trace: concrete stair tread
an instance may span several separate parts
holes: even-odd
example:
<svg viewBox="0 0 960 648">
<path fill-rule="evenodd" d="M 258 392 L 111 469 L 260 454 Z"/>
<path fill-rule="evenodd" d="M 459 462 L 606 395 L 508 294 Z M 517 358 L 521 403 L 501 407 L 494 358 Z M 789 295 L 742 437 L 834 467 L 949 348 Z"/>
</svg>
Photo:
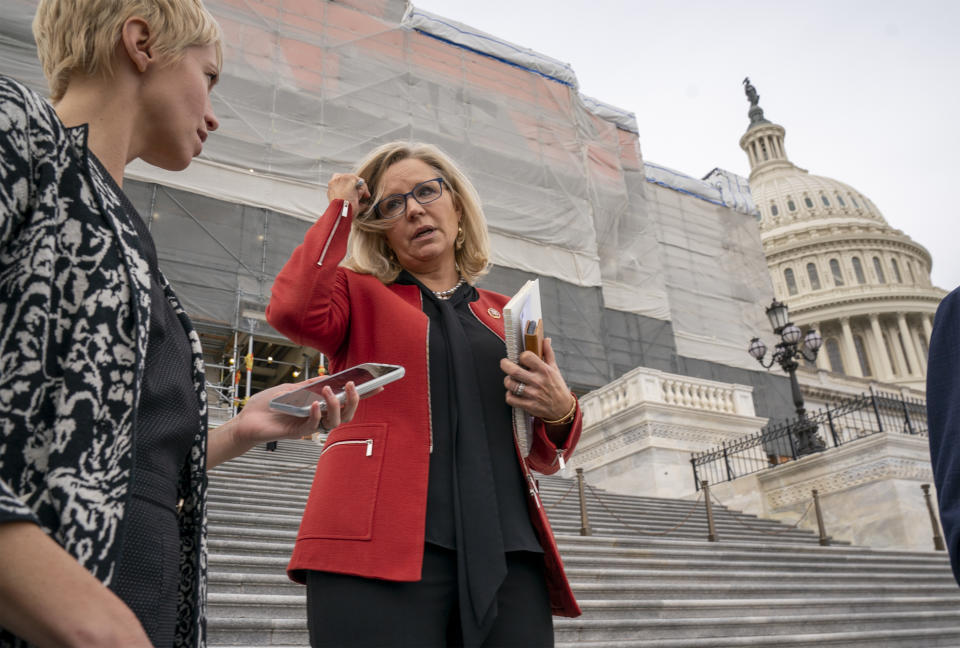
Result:
<svg viewBox="0 0 960 648">
<path fill-rule="evenodd" d="M 795 605 L 799 602 L 812 602 L 805 598 L 782 598 L 765 598 L 726 600 L 704 599 L 667 599 L 634 601 L 618 599 L 592 599 L 580 602 L 582 608 L 618 607 L 670 609 L 674 608 L 719 608 L 734 605 L 744 609 Z M 865 596 L 861 597 L 828 597 L 816 599 L 815 603 L 825 606 L 832 605 L 837 606 L 851 604 L 873 604 L 880 603 L 901 605 L 916 604 L 957 603 L 956 597 L 937 596 L 892 597 Z"/>
<path fill-rule="evenodd" d="M 960 626 L 947 628 L 913 629 L 902 630 L 858 631 L 777 635 L 774 642 L 778 648 L 791 648 L 795 646 L 833 646 L 837 647 L 862 646 L 894 646 L 906 648 L 921 648 L 917 643 L 890 643 L 900 639 L 910 642 L 922 639 L 934 641 L 945 639 L 953 643 L 924 643 L 923 646 L 960 646 Z M 555 648 L 728 648 L 751 647 L 771 648 L 771 638 L 768 634 L 754 636 L 640 640 L 642 639 L 590 641 L 556 641 Z"/>
<path fill-rule="evenodd" d="M 570 562 L 566 562 L 566 571 L 571 580 L 592 576 L 599 577 L 650 577 L 660 575 L 665 575 L 671 578 L 688 578 L 705 577 L 718 573 L 700 569 L 671 570 L 668 574 L 656 569 L 638 569 L 603 567 L 599 568 L 570 566 Z M 826 575 L 833 579 L 859 579 L 870 582 L 880 580 L 887 582 L 894 580 L 924 580 L 926 576 L 913 574 L 897 575 L 886 572 L 881 574 L 865 573 L 861 571 L 840 571 L 832 570 L 826 573 L 811 571 L 805 573 L 777 570 L 768 570 L 763 573 L 764 577 L 780 580 L 791 578 L 797 580 L 805 580 L 815 578 L 821 578 Z M 738 565 L 718 574 L 726 578 L 741 578 L 745 580 L 758 578 L 756 572 L 741 570 Z M 945 580 L 952 580 L 948 574 L 941 573 L 936 576 Z"/>
<path fill-rule="evenodd" d="M 930 612 L 923 611 L 909 612 L 859 613 L 795 615 L 790 618 L 791 623 L 809 623 L 850 622 L 879 619 L 888 620 L 925 620 L 951 618 L 960 628 L 960 608 L 952 613 L 946 614 L 942 611 Z M 582 616 L 577 618 L 558 617 L 554 619 L 554 626 L 598 626 L 641 627 L 648 626 L 653 623 L 661 627 L 686 625 L 692 622 L 702 624 L 705 620 L 700 618 L 598 620 Z M 745 624 L 756 627 L 763 625 L 780 625 L 784 623 L 783 617 L 766 615 L 748 615 L 735 618 L 711 618 L 705 621 L 712 625 L 736 626 Z"/>
<path fill-rule="evenodd" d="M 568 534 L 555 533 L 558 544 L 580 545 L 601 544 L 618 547 L 627 546 L 708 548 L 715 551 L 738 550 L 789 553 L 804 553 L 814 555 L 847 554 L 891 557 L 908 559 L 912 556 L 929 558 L 935 556 L 946 563 L 946 554 L 939 552 L 917 552 L 875 549 L 848 545 L 824 547 L 802 543 L 785 544 L 760 541 L 750 542 L 709 542 L 705 540 L 684 540 L 657 538 L 627 538 L 611 536 Z"/>
<path fill-rule="evenodd" d="M 800 584 L 768 583 L 762 584 L 737 582 L 725 584 L 709 583 L 678 583 L 665 579 L 637 583 L 571 582 L 572 588 L 578 597 L 586 597 L 594 592 L 608 592 L 613 591 L 638 593 L 647 592 L 654 598 L 685 593 L 696 593 L 700 599 L 706 595 L 725 596 L 732 594 L 742 594 L 746 595 L 773 591 L 778 597 L 790 593 L 847 595 L 876 593 L 903 596 L 913 596 L 927 594 L 950 595 L 957 596 L 956 586 L 948 583 L 935 586 L 927 584 L 907 584 L 895 586 L 871 584 L 856 585 L 852 584 L 817 583 Z"/>
</svg>

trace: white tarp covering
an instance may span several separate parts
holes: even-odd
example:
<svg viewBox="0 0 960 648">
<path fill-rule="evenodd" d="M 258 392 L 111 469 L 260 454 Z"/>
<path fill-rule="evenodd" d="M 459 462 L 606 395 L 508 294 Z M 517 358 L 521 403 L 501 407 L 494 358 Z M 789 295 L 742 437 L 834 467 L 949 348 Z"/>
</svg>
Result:
<svg viewBox="0 0 960 648">
<path fill-rule="evenodd" d="M 722 195 L 719 189 L 701 180 L 692 177 L 675 170 L 646 161 L 645 167 L 646 177 L 648 182 L 693 196 L 716 205 L 725 206 Z"/>
<path fill-rule="evenodd" d="M 723 204 L 732 208 L 741 213 L 755 217 L 759 222 L 760 214 L 754 202 L 747 179 L 735 173 L 719 168 L 715 168 L 703 178 L 703 181 L 719 190 Z"/>
<path fill-rule="evenodd" d="M 438 145 L 458 161 L 480 191 L 490 228 L 495 263 L 585 286 L 603 286 L 604 307 L 672 321 L 680 354 L 740 366 L 750 358 L 714 340 L 748 340 L 754 329 L 750 307 L 760 316 L 771 291 L 754 222 L 742 214 L 755 213 L 745 183 L 731 174 L 711 174 L 706 182 L 641 160 L 635 115 L 579 94 L 571 66 L 395 0 L 205 0 L 223 28 L 225 68 L 212 100 L 221 125 L 206 143 L 204 153 L 187 171 L 173 174 L 137 162 L 128 169 L 130 177 L 183 190 L 219 201 L 267 209 L 313 221 L 325 208 L 325 183 L 333 173 L 346 171 L 375 146 L 393 140 L 424 140 Z M 0 71 L 45 90 L 30 31 L 35 0 L 4 0 L 0 13 Z M 260 242 L 275 254 L 292 244 L 268 217 Z M 270 264 L 264 264 L 263 281 L 268 287 Z"/>
<path fill-rule="evenodd" d="M 710 203 L 730 208 L 741 213 L 759 218 L 759 214 L 752 197 L 747 179 L 732 172 L 718 168 L 714 169 L 701 180 L 670 168 L 647 161 L 645 165 L 646 178 L 648 182 L 690 195 Z"/>
<path fill-rule="evenodd" d="M 639 129 L 635 114 L 612 105 L 593 98 L 583 94 L 579 94 L 581 99 L 589 110 L 596 115 L 606 120 L 615 124 L 620 128 L 634 134 L 639 134 Z"/>
<path fill-rule="evenodd" d="M 537 73 L 575 88 L 579 87 L 576 76 L 570 65 L 539 53 L 533 50 L 514 44 L 453 20 L 417 8 L 410 3 L 402 20 L 402 25 L 408 28 L 418 30 L 435 37 L 474 51 Z"/>
<path fill-rule="evenodd" d="M 756 362 L 745 352 L 750 338 L 769 328 L 761 305 L 768 303 L 773 295 L 765 258 L 759 242 L 758 223 L 754 218 L 705 199 L 688 191 L 678 191 L 662 185 L 651 185 L 647 194 L 652 212 L 657 214 L 665 285 L 678 354 L 746 369 L 757 370 Z"/>
</svg>

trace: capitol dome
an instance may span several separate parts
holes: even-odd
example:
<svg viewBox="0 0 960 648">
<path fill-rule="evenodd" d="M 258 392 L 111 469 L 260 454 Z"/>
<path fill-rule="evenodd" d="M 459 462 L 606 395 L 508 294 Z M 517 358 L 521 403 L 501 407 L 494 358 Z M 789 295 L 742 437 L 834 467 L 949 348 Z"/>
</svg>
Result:
<svg viewBox="0 0 960 648">
<path fill-rule="evenodd" d="M 890 227 L 872 201 L 854 188 L 835 179 L 810 174 L 790 161 L 784 149 L 785 128 L 765 119 L 754 87 L 744 80 L 750 104 L 750 125 L 739 141 L 751 164 L 750 189 L 759 211 L 761 237 L 776 297 L 789 304 L 791 317 L 797 325 L 819 329 L 825 342 L 816 363 L 819 368 L 847 375 L 900 384 L 923 390 L 928 346 L 934 312 L 945 292 L 930 285 L 931 256 L 927 250 L 901 231 Z"/>
</svg>

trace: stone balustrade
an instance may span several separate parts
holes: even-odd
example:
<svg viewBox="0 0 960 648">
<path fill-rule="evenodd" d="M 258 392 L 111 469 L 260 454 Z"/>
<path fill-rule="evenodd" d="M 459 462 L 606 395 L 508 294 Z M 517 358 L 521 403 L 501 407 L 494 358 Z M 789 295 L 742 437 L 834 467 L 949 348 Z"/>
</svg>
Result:
<svg viewBox="0 0 960 648">
<path fill-rule="evenodd" d="M 752 394 L 752 387 L 748 386 L 701 379 L 640 367 L 603 387 L 593 391 L 581 398 L 585 427 L 601 421 L 640 403 L 653 403 L 707 412 L 748 416 L 755 416 Z"/>
</svg>

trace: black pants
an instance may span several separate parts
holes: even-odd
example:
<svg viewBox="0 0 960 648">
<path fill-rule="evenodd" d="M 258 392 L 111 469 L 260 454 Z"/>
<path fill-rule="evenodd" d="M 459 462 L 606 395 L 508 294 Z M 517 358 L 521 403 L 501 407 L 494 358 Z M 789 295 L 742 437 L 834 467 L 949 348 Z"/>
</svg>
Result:
<svg viewBox="0 0 960 648">
<path fill-rule="evenodd" d="M 426 544 L 421 582 L 396 582 L 315 571 L 307 572 L 307 614 L 311 646 L 315 648 L 366 648 L 379 647 L 444 648 L 462 645 L 458 597 L 456 556 L 454 551 Z M 483 644 L 484 648 L 552 648 L 554 644 L 553 629 L 542 554 L 526 552 L 507 552 L 508 574 L 497 595 L 498 613 L 495 623 Z"/>
</svg>

